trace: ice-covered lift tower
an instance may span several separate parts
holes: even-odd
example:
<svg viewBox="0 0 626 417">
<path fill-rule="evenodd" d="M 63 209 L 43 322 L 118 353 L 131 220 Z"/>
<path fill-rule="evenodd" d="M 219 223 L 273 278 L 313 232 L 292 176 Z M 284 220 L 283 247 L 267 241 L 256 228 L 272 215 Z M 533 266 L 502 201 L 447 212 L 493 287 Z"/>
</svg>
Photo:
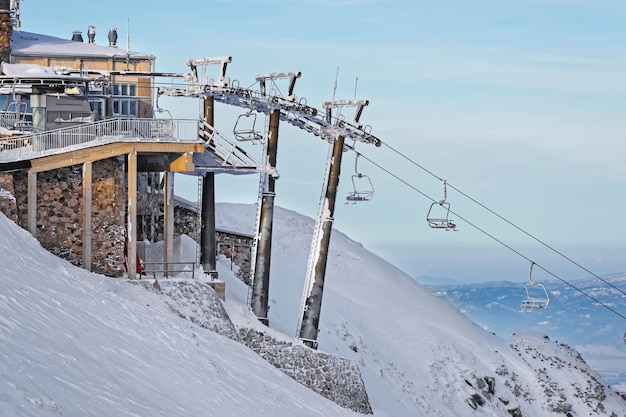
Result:
<svg viewBox="0 0 626 417">
<path fill-rule="evenodd" d="M 183 76 L 187 85 L 183 87 L 159 87 L 159 95 L 197 97 L 204 99 L 205 107 L 205 123 L 213 125 L 212 102 L 217 101 L 269 116 L 268 130 L 263 133 L 265 151 L 264 162 L 267 173 L 276 172 L 275 162 L 279 121 L 287 122 L 332 144 L 326 168 L 326 180 L 320 205 L 315 237 L 313 242 L 307 277 L 307 284 L 303 296 L 300 337 L 309 346 L 316 347 L 317 334 L 328 246 L 340 169 L 341 157 L 345 140 L 352 140 L 381 146 L 381 141 L 370 133 L 369 127 L 364 127 L 359 121 L 363 109 L 369 102 L 365 100 L 335 101 L 324 103 L 325 110 L 321 112 L 307 104 L 304 98 L 297 99 L 293 92 L 295 83 L 301 72 L 279 72 L 261 75 L 255 77 L 260 89 L 242 88 L 237 80 L 230 81 L 226 76 L 226 67 L 231 61 L 230 57 L 208 58 L 188 60 L 192 72 Z M 275 194 L 269 184 L 277 177 L 273 176 L 265 181 L 261 178 L 259 190 L 259 202 L 253 264 L 251 304 L 253 311 L 262 322 L 268 323 L 267 317 L 269 294 L 269 264 L 271 232 L 268 228 L 272 225 L 266 221 L 272 218 L 268 213 L 264 219 L 260 218 L 264 201 L 268 205 Z M 267 82 L 273 83 L 279 79 L 290 79 L 286 95 L 282 95 L 278 89 L 267 88 Z M 208 79 L 205 72 L 209 65 L 220 65 L 220 74 L 217 80 Z M 346 121 L 340 111 L 345 107 L 356 107 L 356 114 L 352 121 Z M 203 213 L 206 206 L 203 200 Z"/>
<path fill-rule="evenodd" d="M 331 144 L 331 149 L 327 160 L 325 176 L 325 184 L 321 195 L 308 264 L 300 311 L 299 338 L 303 343 L 312 348 L 317 348 L 317 336 L 319 328 L 319 323 L 330 239 L 334 218 L 334 214 L 340 171 L 345 139 L 341 132 L 337 133 Z M 351 125 L 359 129 L 364 128 L 359 120 L 365 106 L 370 103 L 366 100 L 342 100 L 323 103 L 327 121 L 338 126 L 346 125 L 342 113 L 343 107 L 356 107 L 356 112 Z M 337 110 L 337 116 L 333 116 L 333 110 Z"/>
</svg>

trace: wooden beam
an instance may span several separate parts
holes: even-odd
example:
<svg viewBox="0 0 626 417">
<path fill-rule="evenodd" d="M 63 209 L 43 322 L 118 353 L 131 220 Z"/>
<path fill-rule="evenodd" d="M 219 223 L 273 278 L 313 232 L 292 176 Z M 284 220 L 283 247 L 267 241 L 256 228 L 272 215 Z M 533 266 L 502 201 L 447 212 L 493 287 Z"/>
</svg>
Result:
<svg viewBox="0 0 626 417">
<path fill-rule="evenodd" d="M 173 153 L 177 154 L 203 152 L 205 147 L 202 143 L 160 142 L 118 142 L 113 143 L 70 151 L 38 158 L 32 159 L 30 171 L 35 172 L 41 172 L 79 164 L 89 161 L 95 161 L 128 154 L 133 151 L 137 153 Z"/>
<path fill-rule="evenodd" d="M 173 172 L 192 172 L 195 170 L 195 166 L 193 162 L 193 153 L 189 152 L 185 152 L 184 154 L 178 156 L 171 160 L 170 165 L 168 171 Z"/>
</svg>

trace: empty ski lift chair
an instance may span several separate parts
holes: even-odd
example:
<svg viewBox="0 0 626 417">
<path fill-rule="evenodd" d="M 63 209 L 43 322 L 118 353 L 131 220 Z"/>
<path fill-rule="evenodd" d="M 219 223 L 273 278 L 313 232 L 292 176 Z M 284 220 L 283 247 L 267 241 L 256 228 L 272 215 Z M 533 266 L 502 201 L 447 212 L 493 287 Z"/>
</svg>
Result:
<svg viewBox="0 0 626 417">
<path fill-rule="evenodd" d="M 8 103 L 2 113 L 2 117 L 1 124 L 5 127 L 9 129 L 15 129 L 20 130 L 20 128 L 26 125 L 26 121 L 27 103 L 14 100 Z"/>
<path fill-rule="evenodd" d="M 532 277 L 532 273 L 534 262 L 531 261 L 529 276 L 529 280 L 530 282 L 526 284 L 526 299 L 524 299 L 521 305 L 523 310 L 530 309 L 543 309 L 547 308 L 550 300 L 548 293 L 544 285 L 533 281 Z"/>
<path fill-rule="evenodd" d="M 173 137 L 176 129 L 176 125 L 172 115 L 170 111 L 165 109 L 161 108 L 159 104 L 159 99 L 161 94 L 160 92 L 157 94 L 155 110 L 158 113 L 167 115 L 163 118 L 155 118 L 155 121 L 150 124 L 150 137 L 154 137 L 158 138 L 163 137 Z"/>
<path fill-rule="evenodd" d="M 352 180 L 353 190 L 349 192 L 346 198 L 346 204 L 350 203 L 354 204 L 358 201 L 369 201 L 373 198 L 374 192 L 373 184 L 368 176 L 360 173 L 357 168 L 358 158 L 360 154 L 356 152 L 355 163 L 355 172 L 352 176 Z"/>
<path fill-rule="evenodd" d="M 444 194 L 444 198 L 437 202 L 433 202 L 430 207 L 426 217 L 428 225 L 432 228 L 437 229 L 443 229 L 447 231 L 452 230 L 456 230 L 456 225 L 453 221 L 449 219 L 450 208 L 450 204 L 446 200 L 447 197 L 446 180 L 443 180 Z M 445 213 L 445 217 L 434 217 L 433 209 L 436 206 L 441 206 Z"/>
<path fill-rule="evenodd" d="M 263 139 L 263 135 L 258 131 L 256 129 L 256 121 L 257 115 L 250 110 L 246 113 L 240 115 L 237 119 L 235 125 L 233 129 L 233 133 L 236 140 L 241 141 L 260 141 Z"/>
<path fill-rule="evenodd" d="M 173 137 L 176 129 L 176 125 L 173 118 L 171 114 L 168 110 L 162 110 L 161 108 L 160 112 L 166 113 L 168 117 L 164 118 L 156 118 L 155 122 L 151 124 L 151 137 L 161 138 L 168 137 Z"/>
</svg>

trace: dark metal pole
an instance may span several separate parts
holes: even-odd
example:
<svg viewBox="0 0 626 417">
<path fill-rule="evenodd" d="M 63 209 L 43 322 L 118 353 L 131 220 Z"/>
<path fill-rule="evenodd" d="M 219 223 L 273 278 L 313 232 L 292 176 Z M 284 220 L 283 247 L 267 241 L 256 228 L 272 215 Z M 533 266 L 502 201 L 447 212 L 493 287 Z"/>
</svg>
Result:
<svg viewBox="0 0 626 417">
<path fill-rule="evenodd" d="M 215 174 L 211 172 L 207 172 L 204 176 L 202 185 L 201 230 L 200 242 L 201 248 L 201 263 L 205 272 L 210 275 L 213 279 L 217 278 L 216 261 L 216 257 L 217 253 L 216 246 L 215 205 Z M 204 110 L 204 118 L 207 124 L 214 126 L 214 98 L 207 96 L 203 100 Z"/>
<path fill-rule="evenodd" d="M 260 321 L 266 325 L 269 325 L 268 315 L 268 311 L 271 247 L 273 220 L 275 189 L 275 178 L 269 174 L 265 173 L 267 177 L 267 183 L 266 187 L 262 192 L 262 197 L 258 236 L 257 249 L 255 263 L 253 286 L 253 291 L 251 303 L 252 310 Z M 267 162 L 270 167 L 276 168 L 278 136 L 278 131 L 280 115 L 280 110 L 274 110 L 270 113 L 269 128 L 269 133 L 267 149 Z"/>
<path fill-rule="evenodd" d="M 322 301 L 323 291 L 330 239 L 332 229 L 335 204 L 340 172 L 344 141 L 344 137 L 340 135 L 334 140 L 331 164 L 326 187 L 324 206 L 325 210 L 320 225 L 320 229 L 319 242 L 313 242 L 313 245 L 319 245 L 317 253 L 314 259 L 314 279 L 306 299 L 304 309 L 299 337 L 306 345 L 315 349 L 317 348 L 317 338 Z"/>
</svg>

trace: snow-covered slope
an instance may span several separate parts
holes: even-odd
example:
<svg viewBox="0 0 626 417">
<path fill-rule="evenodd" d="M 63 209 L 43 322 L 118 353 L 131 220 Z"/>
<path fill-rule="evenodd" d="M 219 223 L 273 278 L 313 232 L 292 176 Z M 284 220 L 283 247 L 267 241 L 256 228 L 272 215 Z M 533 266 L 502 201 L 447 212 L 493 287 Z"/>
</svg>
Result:
<svg viewBox="0 0 626 417">
<path fill-rule="evenodd" d="M 516 329 L 530 329 L 549 333 L 551 338 L 571 345 L 602 375 L 605 380 L 621 391 L 626 391 L 626 347 L 623 342 L 623 337 L 626 326 L 625 320 L 614 312 L 626 312 L 626 274 L 616 274 L 602 278 L 603 282 L 598 278 L 569 281 L 575 288 L 557 280 L 543 281 L 551 297 L 549 307 L 545 310 L 521 311 L 520 304 L 525 295 L 525 283 L 497 282 L 460 285 L 438 285 L 426 286 L 432 293 L 456 306 L 468 317 L 485 329 L 508 339 Z M 613 311 L 605 308 L 576 290 L 578 289 L 610 307 Z"/>
<path fill-rule="evenodd" d="M 80 270 L 42 250 L 35 240 L 4 217 L 0 216 L 0 344 L 0 416 L 62 415 L 71 416 L 357 416 L 297 384 L 242 345 L 181 318 L 167 305 L 173 300 L 122 280 L 106 278 Z M 575 352 L 534 332 L 519 332 L 509 342 L 485 331 L 444 301 L 429 293 L 405 274 L 337 231 L 333 232 L 320 329 L 320 350 L 350 358 L 359 364 L 375 416 L 526 416 L 581 415 L 626 416 L 626 402 L 609 389 Z M 273 245 L 270 322 L 272 335 L 279 330 L 289 336 L 295 333 L 313 223 L 312 219 L 276 207 Z M 222 258 L 217 269 L 227 284 L 226 308 L 235 324 L 260 327 L 245 306 L 247 289 L 228 269 L 231 263 Z M 255 206 L 219 204 L 218 227 L 251 232 Z"/>
<path fill-rule="evenodd" d="M 519 332 L 510 342 L 480 328 L 449 304 L 435 297 L 403 272 L 376 256 L 335 229 L 332 234 L 319 336 L 320 349 L 353 359 L 359 363 L 374 411 L 391 415 L 474 416 L 479 409 L 491 415 L 509 416 L 511 411 L 518 408 L 526 416 L 552 415 L 566 408 L 585 415 L 626 415 L 626 403 L 600 381 L 600 377 L 566 346 L 546 340 L 541 333 Z M 272 252 L 269 320 L 272 327 L 292 335 L 296 334 L 301 296 L 314 221 L 289 210 L 276 208 Z M 218 226 L 249 233 L 253 230 L 255 209 L 251 205 L 219 204 L 217 212 Z M 493 395 L 484 389 L 485 380 L 495 383 Z M 547 358 L 536 360 L 538 351 Z M 480 403 L 475 411 L 473 399 Z M 572 365 L 564 368 L 565 361 Z"/>
<path fill-rule="evenodd" d="M 315 394 L 271 366 L 242 345 L 184 320 L 173 314 L 161 296 L 119 279 L 106 278 L 77 268 L 43 250 L 35 240 L 5 217 L 0 215 L 0 328 L 0 417 L 37 416 L 168 416 L 310 416 L 352 416 L 356 415 Z"/>
</svg>

